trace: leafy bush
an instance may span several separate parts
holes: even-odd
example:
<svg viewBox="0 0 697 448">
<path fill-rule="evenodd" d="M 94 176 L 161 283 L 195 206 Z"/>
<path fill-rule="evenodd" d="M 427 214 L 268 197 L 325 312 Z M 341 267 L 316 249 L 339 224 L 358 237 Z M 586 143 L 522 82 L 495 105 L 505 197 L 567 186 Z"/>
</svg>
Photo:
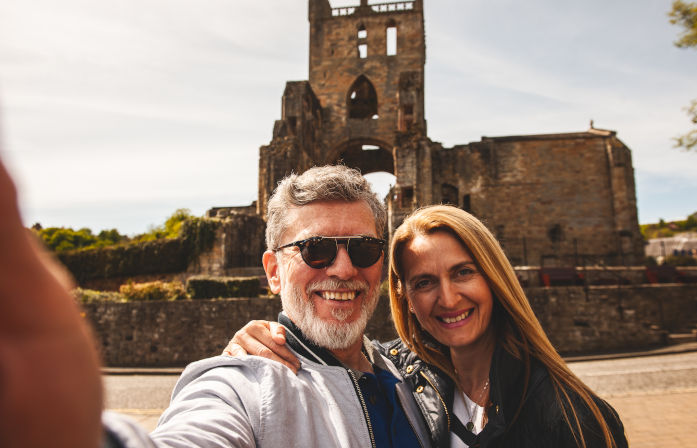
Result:
<svg viewBox="0 0 697 448">
<path fill-rule="evenodd" d="M 98 248 L 117 244 L 124 241 L 128 241 L 127 237 L 120 234 L 116 229 L 104 230 L 95 236 L 89 228 L 83 228 L 76 231 L 71 228 L 53 227 L 36 230 L 36 232 L 39 237 L 49 249 L 55 252 L 61 252 L 78 249 Z"/>
<path fill-rule="evenodd" d="M 185 242 L 187 253 L 187 264 L 192 261 L 197 259 L 203 253 L 211 249 L 215 241 L 217 229 L 220 225 L 219 221 L 201 218 L 189 218 L 181 224 L 180 231 L 180 236 Z"/>
<path fill-rule="evenodd" d="M 149 274 L 180 272 L 184 271 L 188 264 L 188 252 L 184 239 L 163 239 L 159 240 L 122 246 L 115 246 L 98 249 L 62 252 L 57 253 L 57 257 L 68 269 L 79 283 L 90 279 Z"/>
<path fill-rule="evenodd" d="M 672 255 L 666 257 L 664 263 L 675 266 L 697 266 L 697 258 L 687 255 Z"/>
<path fill-rule="evenodd" d="M 87 304 L 99 302 L 124 302 L 125 298 L 121 293 L 109 291 L 99 291 L 79 288 L 73 289 L 73 294 L 78 302 L 82 304 Z"/>
<path fill-rule="evenodd" d="M 120 287 L 120 292 L 124 297 L 126 301 L 143 301 L 166 300 L 170 301 L 188 299 L 183 283 L 176 281 L 172 282 L 152 281 L 154 282 L 138 283 L 130 282 Z"/>
<path fill-rule="evenodd" d="M 224 277 L 196 276 L 188 279 L 187 284 L 187 291 L 192 299 L 230 298 L 233 297 L 258 297 L 261 289 L 258 277 Z"/>
<path fill-rule="evenodd" d="M 180 236 L 181 230 L 183 223 L 190 219 L 195 219 L 188 209 L 177 209 L 165 222 L 163 225 L 157 226 L 151 226 L 148 232 L 134 237 L 134 242 L 145 242 L 165 238 L 176 238 Z"/>
</svg>

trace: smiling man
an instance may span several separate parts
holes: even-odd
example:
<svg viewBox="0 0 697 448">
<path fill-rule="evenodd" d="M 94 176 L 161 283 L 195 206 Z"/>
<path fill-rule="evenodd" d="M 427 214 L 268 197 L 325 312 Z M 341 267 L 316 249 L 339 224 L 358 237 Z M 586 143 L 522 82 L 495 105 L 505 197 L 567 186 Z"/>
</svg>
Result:
<svg viewBox="0 0 697 448">
<path fill-rule="evenodd" d="M 280 182 L 269 202 L 266 237 L 267 249 L 262 259 L 271 291 L 281 295 L 283 309 L 278 322 L 285 327 L 285 340 L 301 364 L 292 370 L 274 361 L 255 356 L 234 357 L 222 356 L 199 361 L 188 366 L 174 389 L 170 407 L 164 412 L 155 431 L 148 436 L 116 415 L 105 414 L 105 423 L 112 442 L 118 446 L 143 446 L 132 441 L 140 440 L 147 446 L 189 447 L 194 446 L 269 446 L 416 447 L 429 445 L 426 427 L 410 390 L 392 363 L 378 353 L 363 335 L 367 323 L 376 306 L 386 243 L 382 238 L 386 223 L 385 209 L 358 171 L 341 165 L 312 168 L 301 175 L 290 175 Z"/>
</svg>

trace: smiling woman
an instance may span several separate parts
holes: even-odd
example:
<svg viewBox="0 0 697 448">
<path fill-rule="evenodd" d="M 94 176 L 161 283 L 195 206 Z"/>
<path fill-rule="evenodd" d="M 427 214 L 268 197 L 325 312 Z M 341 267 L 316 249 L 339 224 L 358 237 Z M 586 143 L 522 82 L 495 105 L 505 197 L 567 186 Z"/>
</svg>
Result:
<svg viewBox="0 0 697 448">
<path fill-rule="evenodd" d="M 405 246 L 403 254 L 406 292 L 410 309 L 427 332 L 456 352 L 461 349 L 470 353 L 476 344 L 485 345 L 484 350 L 493 349 L 493 337 L 490 325 L 493 299 L 485 278 L 480 274 L 470 254 L 449 231 L 437 231 L 429 235 L 418 235 Z"/>
<path fill-rule="evenodd" d="M 538 447 L 622 447 L 627 445 L 622 424 L 617 413 L 571 372 L 549 341 L 531 308 L 500 245 L 486 227 L 469 213 L 454 207 L 441 205 L 423 208 L 410 215 L 396 231 L 392 240 L 389 275 L 392 314 L 402 342 L 389 347 L 390 357 L 408 373 L 406 380 L 414 383 L 415 398 L 428 413 L 445 417 L 433 419 L 432 435 L 452 433 L 433 444 L 449 443 L 451 447 L 475 446 Z"/>
</svg>

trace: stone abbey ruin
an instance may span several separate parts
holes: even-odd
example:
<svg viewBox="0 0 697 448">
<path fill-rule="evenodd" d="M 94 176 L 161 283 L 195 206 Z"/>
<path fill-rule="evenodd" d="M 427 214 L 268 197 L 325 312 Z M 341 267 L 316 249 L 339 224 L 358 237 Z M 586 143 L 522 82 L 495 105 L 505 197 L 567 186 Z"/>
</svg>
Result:
<svg viewBox="0 0 697 448">
<path fill-rule="evenodd" d="M 287 82 L 282 99 L 282 117 L 274 124 L 272 142 L 260 148 L 258 201 L 250 207 L 211 208 L 208 217 L 247 216 L 244 227 L 249 228 L 249 217 L 257 216 L 262 227 L 267 201 L 277 182 L 290 172 L 301 172 L 315 165 L 342 163 L 360 169 L 362 173 L 385 172 L 395 175 L 395 183 L 386 199 L 391 230 L 397 227 L 408 213 L 423 205 L 442 203 L 453 204 L 481 218 L 500 239 L 513 265 L 564 266 L 593 264 L 614 265 L 642 264 L 644 248 L 638 224 L 631 152 L 612 131 L 596 129 L 573 133 L 494 137 L 484 137 L 479 141 L 447 148 L 428 137 L 424 105 L 425 42 L 423 0 L 370 4 L 365 0 L 355 7 L 332 8 L 328 0 L 309 0 L 309 80 Z M 236 262 L 227 259 L 222 263 L 231 268 Z M 249 234 L 228 240 L 245 241 Z"/>
<path fill-rule="evenodd" d="M 502 242 L 533 309 L 556 349 L 563 353 L 623 350 L 665 344 L 671 334 L 688 333 L 695 325 L 697 310 L 694 286 L 643 265 L 643 240 L 638 227 L 631 151 L 610 131 L 595 129 L 574 133 L 495 137 L 447 148 L 429 138 L 424 113 L 424 73 L 425 53 L 423 0 L 370 4 L 365 0 L 355 7 L 332 8 L 328 0 L 309 0 L 310 44 L 309 81 L 287 82 L 282 99 L 282 116 L 273 126 L 273 140 L 260 148 L 258 201 L 248 206 L 212 208 L 201 222 L 210 230 L 210 246 L 190 257 L 192 247 L 200 247 L 201 236 L 150 243 L 141 248 L 118 248 L 74 253 L 75 261 L 68 264 L 83 288 L 108 290 L 130 281 L 173 280 L 185 282 L 198 275 L 217 281 L 226 276 L 255 276 L 263 283 L 265 277 L 259 261 L 265 248 L 263 219 L 268 198 L 278 181 L 292 171 L 300 172 L 318 164 L 344 163 L 367 173 L 382 171 L 395 175 L 395 183 L 386 199 L 391 231 L 417 206 L 447 202 L 469 211 L 483 220 Z M 160 366 L 181 365 L 220 352 L 231 335 L 251 319 L 275 319 L 281 307 L 280 301 L 265 296 L 224 300 L 195 300 L 116 303 L 105 301 L 84 304 L 86 316 L 93 323 L 107 365 Z M 367 329 L 368 336 L 385 341 L 396 337 L 387 300 L 382 299 Z"/>
</svg>

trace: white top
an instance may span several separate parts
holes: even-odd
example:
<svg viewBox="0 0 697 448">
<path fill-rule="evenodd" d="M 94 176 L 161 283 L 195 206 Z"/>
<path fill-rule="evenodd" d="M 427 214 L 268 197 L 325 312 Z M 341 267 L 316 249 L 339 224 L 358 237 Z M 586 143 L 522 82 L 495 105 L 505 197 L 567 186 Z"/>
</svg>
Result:
<svg viewBox="0 0 697 448">
<path fill-rule="evenodd" d="M 458 391 L 455 394 L 452 411 L 465 426 L 470 420 L 474 424 L 473 433 L 478 434 L 482 431 L 484 424 L 484 408 L 473 401 L 464 393 Z M 468 448 L 468 445 L 463 442 L 455 433 L 451 431 L 450 438 L 450 448 Z"/>
</svg>

